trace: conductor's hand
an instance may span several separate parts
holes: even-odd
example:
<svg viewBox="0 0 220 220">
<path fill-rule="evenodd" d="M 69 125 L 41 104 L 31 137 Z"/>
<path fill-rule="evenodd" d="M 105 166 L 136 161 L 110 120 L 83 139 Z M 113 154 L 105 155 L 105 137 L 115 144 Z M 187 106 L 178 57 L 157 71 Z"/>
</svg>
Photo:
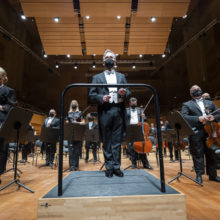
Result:
<svg viewBox="0 0 220 220">
<path fill-rule="evenodd" d="M 126 93 L 126 89 L 122 88 L 120 88 L 118 92 L 120 96 L 124 96 Z"/>
<path fill-rule="evenodd" d="M 103 102 L 109 102 L 109 99 L 112 97 L 109 95 L 104 95 L 103 98 Z"/>
</svg>

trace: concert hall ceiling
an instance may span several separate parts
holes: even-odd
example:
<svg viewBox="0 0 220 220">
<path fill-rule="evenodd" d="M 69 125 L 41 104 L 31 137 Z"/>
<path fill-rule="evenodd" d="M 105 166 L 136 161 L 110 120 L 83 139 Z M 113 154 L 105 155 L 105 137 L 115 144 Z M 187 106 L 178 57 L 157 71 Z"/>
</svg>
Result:
<svg viewBox="0 0 220 220">
<path fill-rule="evenodd" d="M 173 17 L 182 17 L 187 13 L 190 0 L 140 0 L 138 1 L 126 0 L 46 0 L 42 1 L 36 0 L 20 0 L 24 15 L 27 17 L 35 17 L 38 30 L 44 50 L 47 55 L 64 55 L 68 54 L 73 55 L 94 55 L 102 55 L 106 48 L 110 48 L 116 53 L 120 55 L 125 53 L 130 55 L 147 54 L 164 54 L 172 25 Z M 59 19 L 58 23 L 54 22 L 54 18 Z"/>
</svg>

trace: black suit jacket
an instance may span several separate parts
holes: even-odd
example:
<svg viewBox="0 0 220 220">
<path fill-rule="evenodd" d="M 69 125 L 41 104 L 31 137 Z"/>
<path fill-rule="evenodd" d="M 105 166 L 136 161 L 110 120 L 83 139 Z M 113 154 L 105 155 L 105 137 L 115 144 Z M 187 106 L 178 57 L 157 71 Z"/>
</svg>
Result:
<svg viewBox="0 0 220 220">
<path fill-rule="evenodd" d="M 131 109 L 130 108 L 126 108 L 126 116 L 125 117 L 126 125 L 129 125 L 130 124 L 131 114 Z M 141 108 L 137 107 L 136 109 L 137 109 L 138 118 L 138 122 L 141 122 Z"/>
<path fill-rule="evenodd" d="M 193 98 L 192 100 L 191 100 L 187 102 L 183 103 L 182 110 L 182 116 L 185 118 L 192 128 L 201 129 L 203 129 L 204 126 L 203 125 L 200 121 L 199 123 L 199 117 L 202 116 L 202 113 L 199 106 Z M 203 100 L 205 108 L 207 106 L 210 111 L 211 112 L 212 112 L 218 109 L 215 104 L 211 101 L 207 100 Z M 216 120 L 218 122 L 220 119 L 220 111 L 217 111 L 217 112 L 213 114 L 215 118 L 215 122 Z"/>
<path fill-rule="evenodd" d="M 11 108 L 13 106 L 17 104 L 16 96 L 15 91 L 15 90 L 11 88 L 4 85 L 0 88 L 0 105 L 2 105 L 2 106 L 4 110 L 5 111 L 0 111 L 0 123 L 2 123 L 5 119 L 7 115 L 7 114 Z"/>
<path fill-rule="evenodd" d="M 57 118 L 53 118 L 53 120 L 51 122 L 50 127 L 53 128 L 59 128 L 60 126 L 59 119 Z M 45 119 L 43 124 L 42 127 L 46 127 L 48 121 L 50 117 L 49 117 Z"/>
<path fill-rule="evenodd" d="M 92 129 L 97 129 L 98 128 L 98 124 L 94 122 L 93 121 Z M 86 123 L 85 125 L 86 129 L 89 129 L 89 123 Z"/>
</svg>

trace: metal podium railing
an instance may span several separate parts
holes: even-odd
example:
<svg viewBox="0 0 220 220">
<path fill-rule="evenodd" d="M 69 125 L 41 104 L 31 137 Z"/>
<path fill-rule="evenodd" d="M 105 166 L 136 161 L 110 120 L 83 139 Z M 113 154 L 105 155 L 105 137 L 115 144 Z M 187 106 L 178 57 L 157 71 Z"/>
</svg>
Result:
<svg viewBox="0 0 220 220">
<path fill-rule="evenodd" d="M 160 119 L 160 115 L 159 102 L 158 95 L 156 91 L 151 85 L 145 84 L 130 84 L 132 83 L 124 84 L 99 84 L 79 83 L 75 83 L 69 85 L 62 91 L 60 103 L 60 128 L 59 159 L 58 180 L 58 196 L 62 196 L 63 192 L 62 188 L 63 174 L 63 150 L 64 130 L 64 103 L 65 99 L 64 98 L 67 91 L 72 88 L 77 87 L 85 87 L 89 88 L 94 87 L 119 87 L 123 88 L 138 87 L 144 87 L 150 89 L 154 95 L 156 114 L 156 119 L 157 135 L 159 152 L 160 172 L 161 192 L 165 192 L 166 191 L 165 186 L 165 182 L 164 167 L 162 149 L 162 140 L 161 136 Z"/>
</svg>

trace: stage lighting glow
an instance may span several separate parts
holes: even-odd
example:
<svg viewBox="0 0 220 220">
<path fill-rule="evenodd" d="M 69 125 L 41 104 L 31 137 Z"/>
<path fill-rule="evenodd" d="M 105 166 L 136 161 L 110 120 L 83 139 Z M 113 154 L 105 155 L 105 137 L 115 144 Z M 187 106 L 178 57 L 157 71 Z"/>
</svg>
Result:
<svg viewBox="0 0 220 220">
<path fill-rule="evenodd" d="M 85 17 L 88 21 L 90 18 L 90 16 L 88 15 Z"/>
<path fill-rule="evenodd" d="M 48 57 L 47 54 L 42 55 L 45 57 L 43 58 L 47 58 Z"/>
<path fill-rule="evenodd" d="M 166 54 L 162 54 L 162 58 L 165 58 L 166 56 Z"/>
<path fill-rule="evenodd" d="M 156 21 L 156 17 L 152 16 L 154 17 L 151 17 L 151 22 L 155 22 Z"/>
<path fill-rule="evenodd" d="M 60 20 L 60 18 L 58 17 L 54 17 L 54 22 L 58 23 Z"/>
<path fill-rule="evenodd" d="M 21 19 L 24 20 L 26 20 L 26 16 L 22 13 L 21 15 Z"/>
<path fill-rule="evenodd" d="M 132 69 L 136 69 L 136 67 L 134 63 L 132 66 Z"/>
<path fill-rule="evenodd" d="M 182 17 L 183 19 L 187 18 L 187 14 L 186 14 Z"/>
<path fill-rule="evenodd" d="M 118 20 L 122 18 L 121 17 L 119 14 L 117 17 Z"/>
<path fill-rule="evenodd" d="M 74 69 L 78 69 L 78 68 L 77 64 L 74 64 Z"/>
<path fill-rule="evenodd" d="M 69 54 L 66 55 L 68 59 L 69 58 L 72 56 Z"/>
<path fill-rule="evenodd" d="M 139 54 L 139 58 L 142 58 L 144 56 L 141 54 Z"/>
</svg>

